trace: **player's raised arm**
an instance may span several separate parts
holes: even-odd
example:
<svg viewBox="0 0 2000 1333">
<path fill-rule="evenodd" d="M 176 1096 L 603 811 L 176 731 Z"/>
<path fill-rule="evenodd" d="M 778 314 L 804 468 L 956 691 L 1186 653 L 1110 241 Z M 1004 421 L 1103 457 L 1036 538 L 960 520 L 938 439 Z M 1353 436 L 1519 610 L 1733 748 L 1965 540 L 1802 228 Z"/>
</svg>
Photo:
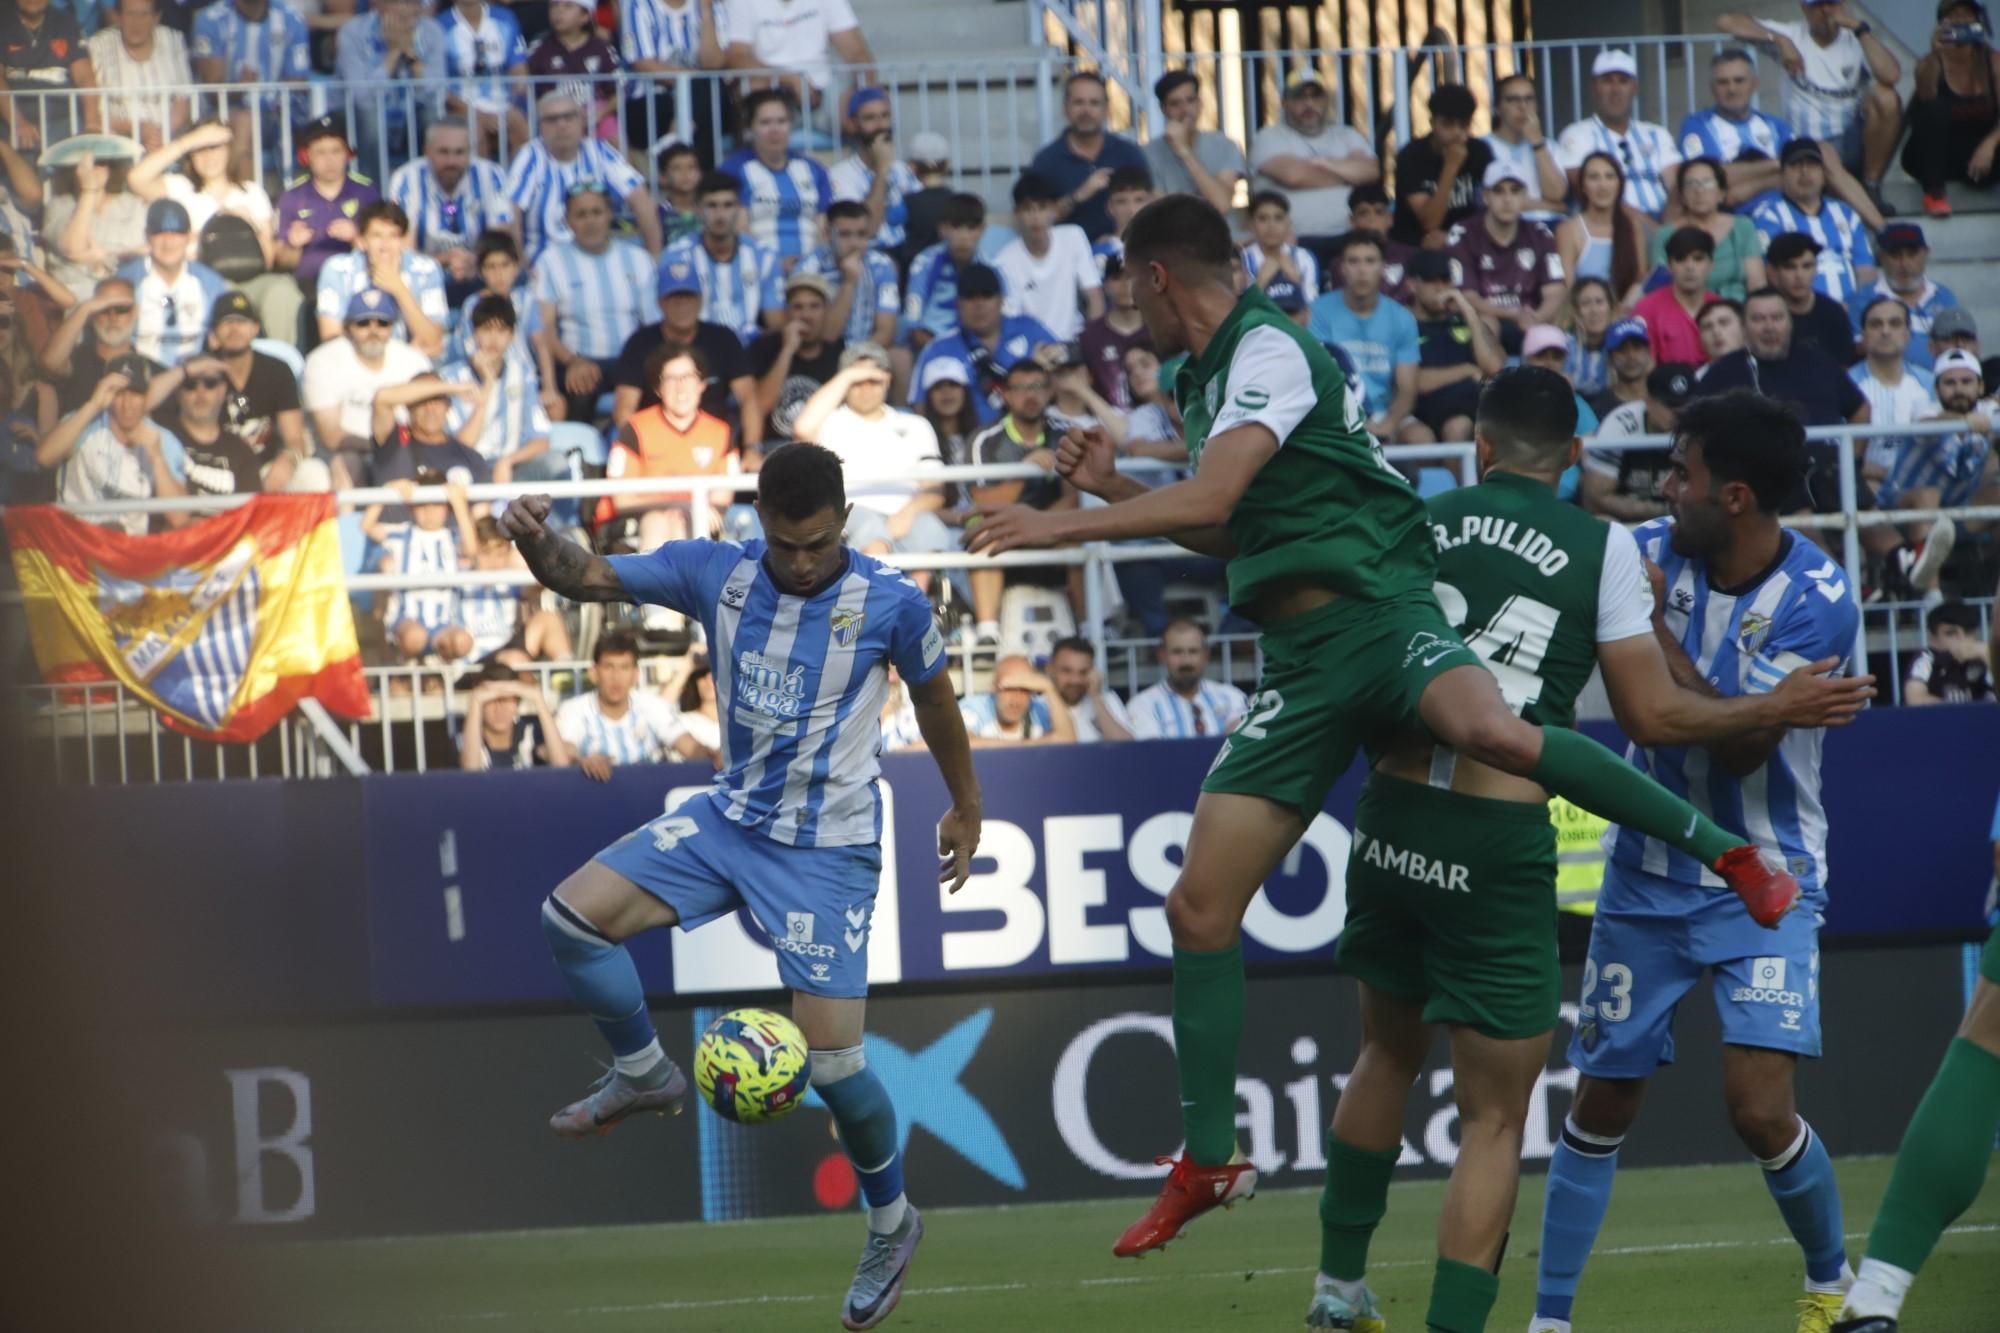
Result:
<svg viewBox="0 0 2000 1333">
<path fill-rule="evenodd" d="M 949 672 L 941 670 L 922 683 L 908 688 L 919 730 L 942 775 L 953 804 L 939 824 L 940 883 L 946 883 L 954 894 L 970 876 L 970 862 L 979 845 L 982 817 L 981 793 L 972 763 L 971 748 Z"/>
<path fill-rule="evenodd" d="M 545 521 L 553 504 L 550 496 L 543 494 L 522 496 L 511 501 L 499 520 L 502 531 L 517 547 L 541 585 L 573 601 L 626 602 L 633 600 L 608 561 L 549 530 Z"/>
</svg>

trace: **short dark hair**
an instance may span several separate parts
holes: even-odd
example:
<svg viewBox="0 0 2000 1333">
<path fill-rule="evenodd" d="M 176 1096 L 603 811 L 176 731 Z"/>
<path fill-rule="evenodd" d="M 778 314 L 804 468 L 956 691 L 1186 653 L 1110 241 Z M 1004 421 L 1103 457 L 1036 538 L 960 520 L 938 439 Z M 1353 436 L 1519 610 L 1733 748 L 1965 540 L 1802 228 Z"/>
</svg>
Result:
<svg viewBox="0 0 2000 1333">
<path fill-rule="evenodd" d="M 1157 80 L 1153 87 L 1153 93 L 1157 101 L 1163 103 L 1168 96 L 1184 86 L 1197 85 L 1199 81 L 1193 73 L 1183 69 L 1170 71 Z"/>
<path fill-rule="evenodd" d="M 1755 496 L 1760 512 L 1776 514 L 1796 492 L 1807 465 L 1805 427 L 1790 406 L 1749 390 L 1741 389 L 1694 401 L 1680 411 L 1674 433 L 1677 443 L 1699 445 L 1706 468 L 1720 481 L 1746 484 Z"/>
<path fill-rule="evenodd" d="M 1050 647 L 1049 654 L 1051 659 L 1058 654 L 1065 652 L 1078 652 L 1095 659 L 1095 650 L 1090 641 L 1080 636 L 1069 636 L 1058 640 Z"/>
<path fill-rule="evenodd" d="M 1741 320 L 1744 315 L 1743 303 L 1731 297 L 1715 297 L 1695 315 L 1695 322 L 1698 327 L 1702 319 L 1712 310 L 1719 308 L 1730 310 Z"/>
<path fill-rule="evenodd" d="M 738 178 L 726 172 L 711 169 L 703 174 L 695 191 L 697 199 L 714 193 L 727 193 L 734 197 L 741 197 L 741 183 Z"/>
<path fill-rule="evenodd" d="M 743 98 L 741 104 L 741 121 L 746 128 L 753 123 L 758 112 L 765 105 L 775 102 L 782 105 L 790 118 L 796 120 L 798 115 L 797 104 L 791 92 L 783 88 L 764 88 L 750 93 Z"/>
<path fill-rule="evenodd" d="M 516 329 L 518 322 L 518 316 L 512 298 L 503 295 L 489 294 L 478 299 L 472 308 L 469 325 L 473 330 L 496 322 L 503 324 L 510 330 Z"/>
<path fill-rule="evenodd" d="M 690 359 L 699 373 L 706 379 L 710 372 L 708 358 L 698 345 L 674 341 L 665 341 L 648 355 L 644 364 L 642 390 L 650 391 L 656 389 L 661 374 L 668 363 L 683 356 Z"/>
<path fill-rule="evenodd" d="M 1511 84 L 1519 82 L 1526 83 L 1531 87 L 1535 86 L 1532 76 L 1521 72 L 1516 72 L 1500 78 L 1494 86 L 1496 96 Z"/>
<path fill-rule="evenodd" d="M 1260 208 L 1266 206 L 1276 206 L 1289 217 L 1291 210 L 1290 200 L 1286 194 L 1276 189 L 1263 189 L 1250 195 L 1247 211 L 1252 215 Z"/>
<path fill-rule="evenodd" d="M 778 516 L 795 521 L 808 519 L 830 508 L 838 513 L 847 507 L 840 456 L 816 444 L 797 442 L 785 444 L 767 453 L 757 476 L 757 503 Z"/>
<path fill-rule="evenodd" d="M 1742 303 L 1747 311 L 1747 305 L 1751 302 L 1763 299 L 1777 300 L 1783 305 L 1786 301 L 1784 294 L 1774 286 L 1768 285 L 1747 293 Z"/>
<path fill-rule="evenodd" d="M 499 526 L 498 522 L 491 514 L 483 515 L 474 522 L 475 534 L 478 544 L 483 546 L 508 540 Z"/>
<path fill-rule="evenodd" d="M 1564 375 L 1539 366 L 1523 365 L 1505 369 L 1486 383 L 1478 395 L 1476 432 L 1492 445 L 1497 461 L 1556 472 L 1566 465 L 1568 447 L 1577 435 L 1578 416 L 1574 389 Z"/>
<path fill-rule="evenodd" d="M 1869 301 L 1860 313 L 1860 323 L 1865 326 L 1868 318 L 1877 307 L 1885 305 L 1893 306 L 1904 313 L 1906 325 L 1910 322 L 1908 307 L 1899 299 L 1890 295 L 1880 295 Z"/>
<path fill-rule="evenodd" d="M 1713 257 L 1715 248 L 1714 238 L 1704 229 L 1694 226 L 1681 226 L 1669 236 L 1663 249 L 1668 262 L 1677 262 L 1696 254 Z"/>
<path fill-rule="evenodd" d="M 1354 229 L 1341 236 L 1339 244 L 1339 256 L 1344 259 L 1348 251 L 1358 245 L 1367 245 L 1377 249 L 1378 253 L 1386 257 L 1386 241 L 1382 234 L 1371 229 Z"/>
<path fill-rule="evenodd" d="M 1926 616 L 1926 630 L 1933 633 L 1946 624 L 1956 626 L 1970 633 L 1977 634 L 1979 627 L 1979 617 L 1977 609 L 1961 601 L 1946 601 L 1930 609 Z"/>
<path fill-rule="evenodd" d="M 1150 172 L 1145 166 L 1135 164 L 1115 168 L 1107 182 L 1106 197 L 1121 193 L 1134 191 L 1153 192 L 1154 182 Z"/>
<path fill-rule="evenodd" d="M 518 265 L 521 260 L 519 244 L 511 234 L 497 230 L 485 230 L 479 236 L 475 245 L 475 265 L 483 265 L 486 259 L 495 254 L 503 254 Z"/>
<path fill-rule="evenodd" d="M 408 216 L 402 208 L 392 201 L 379 199 L 361 207 L 355 216 L 354 223 L 357 234 L 364 233 L 371 224 L 385 220 L 406 236 L 410 229 Z"/>
<path fill-rule="evenodd" d="M 1088 70 L 1078 70 L 1071 73 L 1064 81 L 1063 92 L 1066 99 L 1073 87 L 1080 82 L 1093 82 L 1108 93 L 1108 85 L 1102 75 L 1094 71 Z"/>
<path fill-rule="evenodd" d="M 1237 258 L 1229 223 L 1215 207 L 1197 195 L 1171 194 L 1149 202 L 1127 225 L 1124 241 L 1126 266 L 1133 269 L 1153 261 L 1167 266 L 1190 265 L 1226 271 Z"/>
<path fill-rule="evenodd" d="M 604 657 L 612 655 L 629 655 L 636 661 L 640 656 L 640 644 L 635 632 L 623 629 L 612 629 L 600 635 L 593 646 L 592 657 L 593 664 L 600 663 Z"/>
<path fill-rule="evenodd" d="M 1034 357 L 1023 357 L 1009 365 L 1003 375 L 1003 383 L 1011 385 L 1017 375 L 1036 374 L 1046 379 L 1051 376 L 1047 367 Z"/>
<path fill-rule="evenodd" d="M 1724 63 L 1739 62 L 1755 66 L 1755 62 L 1751 55 L 1744 49 L 1739 47 L 1730 47 L 1722 50 L 1711 58 L 1711 70 Z"/>
<path fill-rule="evenodd" d="M 866 220 L 870 214 L 867 206 L 859 200 L 846 199 L 836 201 L 827 207 L 826 216 L 829 222 L 844 220 Z"/>
<path fill-rule="evenodd" d="M 985 224 L 986 208 L 984 201 L 980 196 L 965 192 L 951 194 L 943 201 L 938 218 L 939 227 L 972 228 Z"/>
<path fill-rule="evenodd" d="M 663 170 L 678 158 L 685 156 L 699 158 L 699 152 L 689 144 L 677 140 L 668 143 L 659 152 L 656 159 L 656 169 Z"/>
<path fill-rule="evenodd" d="M 1470 88 L 1460 84 L 1443 84 L 1436 87 L 1429 100 L 1428 107 L 1433 120 L 1440 118 L 1469 123 L 1473 118 L 1477 109 L 1477 100 Z"/>
<path fill-rule="evenodd" d="M 1348 201 L 1350 207 L 1363 204 L 1388 207 L 1391 201 L 1386 188 L 1378 181 L 1356 185 L 1349 193 Z"/>
<path fill-rule="evenodd" d="M 1055 204 L 1061 196 L 1061 191 L 1039 172 L 1031 170 L 1022 172 L 1012 188 L 1012 201 L 1017 208 L 1030 204 Z"/>
<path fill-rule="evenodd" d="M 1191 629 L 1200 635 L 1205 643 L 1209 637 L 1209 630 L 1198 621 L 1186 616 L 1171 618 L 1163 627 L 1158 638 L 1163 645 L 1166 636 L 1178 630 Z"/>
</svg>

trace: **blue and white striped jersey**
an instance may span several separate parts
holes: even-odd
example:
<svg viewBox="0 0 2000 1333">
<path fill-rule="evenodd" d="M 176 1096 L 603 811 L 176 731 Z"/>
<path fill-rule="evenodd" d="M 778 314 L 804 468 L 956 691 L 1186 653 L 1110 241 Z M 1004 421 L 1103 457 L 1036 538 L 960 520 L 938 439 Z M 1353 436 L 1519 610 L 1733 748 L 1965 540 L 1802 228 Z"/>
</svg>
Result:
<svg viewBox="0 0 2000 1333">
<path fill-rule="evenodd" d="M 781 259 L 799 257 L 821 243 L 823 214 L 834 197 L 827 171 L 813 159 L 793 153 L 782 169 L 774 170 L 762 163 L 751 149 L 743 149 L 723 161 L 718 168 L 741 181 L 740 196 L 746 211 L 748 235 Z"/>
<path fill-rule="evenodd" d="M 1030 699 L 1022 730 L 1017 733 L 1005 725 L 999 717 L 997 696 L 992 693 L 981 693 L 968 696 L 960 701 L 960 712 L 968 737 L 976 739 L 1001 740 L 1028 740 L 1049 734 L 1052 724 L 1046 701 L 1040 697 Z"/>
<path fill-rule="evenodd" d="M 1564 373 L 1576 394 L 1589 397 L 1605 390 L 1608 382 L 1607 355 L 1601 344 L 1596 350 L 1585 347 L 1580 337 L 1571 333 L 1565 359 Z"/>
<path fill-rule="evenodd" d="M 948 337 L 958 332 L 957 291 L 959 266 L 941 240 L 920 251 L 911 261 L 904 298 L 903 329 L 920 328 L 937 337 Z M 1001 275 L 1003 300 L 1007 294 L 1005 276 Z M 982 256 L 971 262 L 987 262 Z"/>
<path fill-rule="evenodd" d="M 540 140 L 529 143 L 515 156 L 506 176 L 506 194 L 518 207 L 522 230 L 524 262 L 532 266 L 549 243 L 573 239 L 566 218 L 566 191 L 584 179 L 602 181 L 617 201 L 620 217 L 631 217 L 627 196 L 646 185 L 644 177 L 611 145 L 600 139 L 584 139 L 574 160 L 559 163 Z"/>
<path fill-rule="evenodd" d="M 1122 263 L 1124 256 L 1124 244 L 1121 237 L 1114 234 L 1101 237 L 1092 243 L 1091 252 L 1101 280 L 1113 258 L 1117 258 Z"/>
<path fill-rule="evenodd" d="M 1135 740 L 1227 735 L 1247 709 L 1247 697 L 1234 685 L 1203 679 L 1193 700 L 1185 699 L 1162 681 L 1135 693 L 1125 706 L 1125 718 Z"/>
<path fill-rule="evenodd" d="M 351 297 L 373 286 L 366 256 L 359 250 L 330 257 L 321 268 L 316 282 L 315 309 L 317 315 L 344 321 Z M 405 248 L 399 263 L 400 273 L 423 313 L 443 330 L 450 316 L 442 266 L 429 256 Z M 394 322 L 393 333 L 396 338 L 408 340 L 409 332 L 400 316 Z"/>
<path fill-rule="evenodd" d="M 761 312 L 783 308 L 782 271 L 775 252 L 745 236 L 737 238 L 735 254 L 728 260 L 715 260 L 698 235 L 671 246 L 662 255 L 659 266 L 663 271 L 679 263 L 691 266 L 702 291 L 702 319 L 731 329 L 747 344 L 762 332 Z"/>
<path fill-rule="evenodd" d="M 532 365 L 536 362 L 531 336 L 541 328 L 540 307 L 529 285 L 522 282 L 508 294 L 515 308 L 517 326 L 513 348 Z M 451 355 L 458 359 L 469 361 L 473 347 L 472 313 L 479 301 L 490 293 L 483 289 L 467 297 L 460 307 L 458 325 L 450 345 Z"/>
<path fill-rule="evenodd" d="M 512 455 L 535 439 L 548 439 L 552 425 L 540 401 L 539 375 L 533 363 L 512 349 L 504 359 L 497 404 L 487 418 L 484 431 L 473 447 L 491 463 Z M 454 439 L 472 416 L 476 405 L 466 399 L 453 398 L 449 407 L 448 428 Z M 444 367 L 440 376 L 448 382 L 479 384 L 479 374 L 469 362 L 459 361 Z"/>
<path fill-rule="evenodd" d="M 1838 302 L 1849 302 L 1862 284 L 1856 270 L 1877 265 L 1865 224 L 1850 206 L 1835 199 L 1823 198 L 1817 213 L 1807 213 L 1778 191 L 1768 191 L 1750 202 L 1750 215 L 1767 248 L 1771 239 L 1785 232 L 1803 232 L 1821 245 L 1813 288 Z"/>
<path fill-rule="evenodd" d="M 502 110 L 513 103 L 507 72 L 526 63 L 527 53 L 519 22 L 507 7 L 480 2 L 478 16 L 470 20 L 456 3 L 445 8 L 436 16 L 446 38 L 446 76 L 458 82 L 453 91 L 469 105 L 482 110 Z"/>
<path fill-rule="evenodd" d="M 884 249 L 896 249 L 904 243 L 907 217 L 905 197 L 922 189 L 921 182 L 908 164 L 900 159 L 891 162 L 884 203 L 884 219 L 874 243 Z M 865 202 L 874 183 L 874 171 L 856 154 L 852 154 L 829 169 L 828 175 L 835 201 Z"/>
<path fill-rule="evenodd" d="M 1784 72 L 1783 104 L 1787 117 L 1804 136 L 1824 141 L 1840 141 L 1861 111 L 1862 98 L 1874 80 L 1860 39 L 1853 31 L 1836 27 L 1831 45 L 1823 47 L 1811 36 L 1809 26 L 1802 18 L 1787 20 L 1759 19 L 1759 23 L 1769 31 L 1787 37 L 1799 53 L 1802 67 L 1798 75 Z"/>
<path fill-rule="evenodd" d="M 1684 160 L 1674 138 L 1660 125 L 1633 119 L 1623 134 L 1611 130 L 1596 116 L 1568 125 L 1559 136 L 1556 152 L 1558 163 L 1565 171 L 1578 169 L 1586 157 L 1593 153 L 1606 153 L 1619 162 L 1626 180 L 1624 202 L 1656 219 L 1660 217 L 1669 200 L 1663 173 Z"/>
<path fill-rule="evenodd" d="M 698 68 L 702 31 L 700 7 L 696 0 L 685 0 L 677 9 L 659 0 L 628 0 L 621 8 L 619 31 L 619 53 L 628 64 L 643 60 L 658 60 L 686 69 Z"/>
<path fill-rule="evenodd" d="M 213 305 L 227 288 L 217 272 L 196 261 L 185 261 L 178 276 L 170 283 L 147 256 L 128 261 L 117 274 L 133 285 L 135 317 L 133 349 L 140 354 L 163 365 L 174 366 L 197 352 L 203 346 Z"/>
<path fill-rule="evenodd" d="M 504 173 L 496 163 L 474 157 L 455 190 L 444 189 L 427 159 L 419 157 L 396 169 L 390 178 L 387 197 L 403 209 L 411 223 L 410 246 L 423 254 L 436 255 L 454 249 L 472 249 L 482 231 L 512 224 L 515 212 L 508 196 Z"/>
<path fill-rule="evenodd" d="M 261 21 L 247 19 L 232 0 L 218 0 L 195 13 L 188 48 L 190 60 L 221 59 L 224 65 L 224 80 L 231 83 L 303 83 L 312 75 L 308 35 L 303 19 L 280 0 L 271 0 Z M 260 104 L 268 100 L 275 103 L 280 94 L 252 92 L 251 97 Z M 257 76 L 248 82 L 238 77 L 247 67 Z M 294 93 L 294 100 L 303 105 L 302 94 Z"/>
<path fill-rule="evenodd" d="M 1662 517 L 1633 531 L 1641 552 L 1664 570 L 1668 590 L 1665 623 L 1703 675 L 1725 698 L 1769 692 L 1792 670 L 1821 658 L 1836 657 L 1845 671 L 1858 621 L 1856 596 L 1839 564 L 1799 534 L 1784 532 L 1782 555 L 1748 587 L 1725 591 L 1713 587 L 1703 561 L 1674 553 L 1669 538 L 1673 522 Z M 1741 779 L 1726 772 L 1703 746 L 1629 748 L 1630 761 L 1723 826 L 1781 857 L 1800 884 L 1804 906 L 1823 912 L 1827 889 L 1826 820 L 1820 795 L 1823 730 L 1789 730 L 1764 766 Z M 1623 868 L 1727 895 L 1723 880 L 1689 856 L 1635 831 L 1614 825 L 1604 836 L 1605 851 Z M 1600 907 L 1670 917 L 1690 916 L 1712 899 L 1634 877 L 1623 882 L 1637 901 L 1600 902 Z"/>
<path fill-rule="evenodd" d="M 870 249 L 862 253 L 862 270 L 858 280 L 858 286 L 842 336 L 847 342 L 874 341 L 874 323 L 879 315 L 897 316 L 901 307 L 895 262 L 881 250 Z M 799 269 L 823 277 L 838 298 L 844 275 L 830 245 L 819 247 L 800 261 Z"/>
<path fill-rule="evenodd" d="M 1309 251 L 1295 243 L 1285 243 L 1280 250 L 1297 268 L 1303 280 L 1301 287 L 1302 295 L 1308 302 L 1320 292 L 1320 277 L 1318 259 Z M 1258 244 L 1254 240 L 1242 246 L 1240 258 L 1249 282 L 1254 284 L 1266 261 Z"/>
<path fill-rule="evenodd" d="M 384 572 L 415 574 L 455 573 L 461 568 L 458 535 L 449 522 L 443 528 L 427 529 L 410 522 L 388 525 L 381 545 L 384 552 Z M 433 632 L 455 624 L 459 591 L 454 588 L 428 588 L 397 591 L 390 596 L 385 613 L 385 623 L 392 633 L 397 625 L 412 620 Z"/>
<path fill-rule="evenodd" d="M 902 573 L 850 548 L 844 573 L 811 599 L 783 594 L 763 571 L 764 542 L 669 541 L 649 554 L 609 558 L 627 593 L 644 603 L 668 606 L 700 621 L 706 633 L 721 716 L 720 770 L 708 797 L 726 818 L 787 845 L 827 847 L 878 843 L 882 832 L 882 805 L 877 789 L 888 668 L 893 664 L 908 689 L 925 683 L 944 668 L 944 645 L 925 596 Z"/>
<path fill-rule="evenodd" d="M 1685 160 L 1708 156 L 1727 165 L 1736 161 L 1746 152 L 1753 151 L 1772 161 L 1777 160 L 1784 143 L 1795 136 L 1792 127 L 1780 118 L 1752 109 L 1739 121 L 1728 116 L 1718 108 L 1712 107 L 1686 115 L 1680 126 L 1680 148 Z"/>
<path fill-rule="evenodd" d="M 647 321 L 657 307 L 654 263 L 643 247 L 614 237 L 601 254 L 589 254 L 571 242 L 549 246 L 535 265 L 531 288 L 536 299 L 553 307 L 556 317 L 555 333 L 571 352 L 602 362 L 616 358 L 631 334 Z"/>
<path fill-rule="evenodd" d="M 623 715 L 616 719 L 606 716 L 596 690 L 564 701 L 557 709 L 555 721 L 558 734 L 574 749 L 578 758 L 604 755 L 615 765 L 659 762 L 672 758 L 672 744 L 684 731 L 673 708 L 660 695 L 637 687 L 628 697 Z"/>
<path fill-rule="evenodd" d="M 1967 431 L 1958 434 L 1907 439 L 1897 451 L 1882 482 L 1876 488 L 1878 499 L 1884 508 L 1895 506 L 1911 488 L 1932 487 L 1940 491 L 1939 505 L 1949 508 L 1969 504 L 1980 488 L 1991 450 L 1990 436 Z M 1977 410 L 1991 416 L 2000 415 L 2000 405 L 1989 400 L 1978 403 Z M 1934 402 L 1926 416 L 1943 416 L 1943 408 Z"/>
<path fill-rule="evenodd" d="M 473 637 L 473 648 L 469 661 L 482 661 L 503 648 L 512 640 L 519 625 L 521 590 L 513 587 L 473 586 L 461 590 L 458 608 L 458 620 Z"/>
<path fill-rule="evenodd" d="M 1938 311 L 1959 306 L 1959 301 L 1950 288 L 1926 278 L 1922 289 L 1913 297 L 1897 293 L 1889 287 L 1887 279 L 1883 277 L 1864 287 L 1847 303 L 1853 329 L 1858 342 L 1868 306 L 1880 298 L 1897 299 L 1904 305 L 1909 317 L 1911 339 L 1905 354 L 1905 362 L 1928 371 L 1933 367 L 1935 355 L 1930 345 L 1930 329 Z"/>
</svg>

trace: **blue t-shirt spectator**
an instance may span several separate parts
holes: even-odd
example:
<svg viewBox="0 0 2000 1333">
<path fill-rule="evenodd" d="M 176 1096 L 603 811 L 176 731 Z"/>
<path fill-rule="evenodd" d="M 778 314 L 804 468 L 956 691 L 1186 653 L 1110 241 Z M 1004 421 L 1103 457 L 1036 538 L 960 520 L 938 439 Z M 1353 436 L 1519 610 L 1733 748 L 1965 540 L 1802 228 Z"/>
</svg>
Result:
<svg viewBox="0 0 2000 1333">
<path fill-rule="evenodd" d="M 1074 195 L 1092 174 L 1101 169 L 1113 171 L 1126 167 L 1148 168 L 1143 152 L 1135 142 L 1106 131 L 1096 158 L 1083 158 L 1070 145 L 1066 132 L 1037 152 L 1030 167 L 1064 196 Z M 1083 228 L 1088 238 L 1094 242 L 1116 230 L 1107 209 L 1110 190 L 1102 189 L 1075 207 L 1065 220 Z"/>
<path fill-rule="evenodd" d="M 1387 410 L 1394 397 L 1393 378 L 1395 367 L 1420 363 L 1418 330 L 1412 312 L 1382 295 L 1365 317 L 1349 309 L 1342 291 L 1335 290 L 1312 300 L 1307 331 L 1321 343 L 1340 346 L 1348 353 L 1366 389 L 1369 409 L 1377 414 Z"/>
</svg>

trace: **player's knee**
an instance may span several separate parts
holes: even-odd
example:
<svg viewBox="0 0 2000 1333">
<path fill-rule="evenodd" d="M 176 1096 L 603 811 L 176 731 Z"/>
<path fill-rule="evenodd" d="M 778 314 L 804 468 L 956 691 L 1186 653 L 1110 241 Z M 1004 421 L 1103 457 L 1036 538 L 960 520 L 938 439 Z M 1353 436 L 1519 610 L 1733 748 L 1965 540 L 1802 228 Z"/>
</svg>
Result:
<svg viewBox="0 0 2000 1333">
<path fill-rule="evenodd" d="M 1225 949 L 1234 941 L 1238 921 L 1222 904 L 1206 901 L 1183 883 L 1178 883 L 1167 897 L 1165 911 L 1172 939 L 1176 947 L 1186 950 L 1207 952 Z"/>
<path fill-rule="evenodd" d="M 405 622 L 397 627 L 396 634 L 397 646 L 404 657 L 420 657 L 428 648 L 428 633 L 422 625 L 415 622 Z"/>
<path fill-rule="evenodd" d="M 1754 1089 L 1750 1090 L 1732 1090 L 1728 1098 L 1728 1115 L 1735 1132 L 1748 1149 L 1759 1158 L 1771 1158 L 1782 1152 L 1798 1135 L 1798 1120 L 1789 1096 L 1773 1090 Z"/>
<path fill-rule="evenodd" d="M 1885 115 L 1894 116 L 1900 113 L 1901 103 L 1895 89 L 1889 86 L 1877 83 L 1870 88 L 1866 103 L 1868 113 L 1874 115 Z"/>
<path fill-rule="evenodd" d="M 454 627 L 443 632 L 437 639 L 436 649 L 440 657 L 448 661 L 456 661 L 469 655 L 472 650 L 472 641 L 469 632 L 461 628 Z"/>
<path fill-rule="evenodd" d="M 1635 1121 L 1643 1096 L 1644 1083 L 1640 1080 L 1596 1079 L 1586 1077 L 1579 1083 L 1570 1114 L 1579 1128 L 1590 1134 L 1608 1138 L 1620 1138 L 1628 1132 Z"/>
<path fill-rule="evenodd" d="M 862 1072 L 867 1067 L 864 1046 L 855 1045 L 840 1049 L 811 1049 L 810 1054 L 810 1081 L 815 1088 L 822 1088 L 844 1080 Z"/>
</svg>

